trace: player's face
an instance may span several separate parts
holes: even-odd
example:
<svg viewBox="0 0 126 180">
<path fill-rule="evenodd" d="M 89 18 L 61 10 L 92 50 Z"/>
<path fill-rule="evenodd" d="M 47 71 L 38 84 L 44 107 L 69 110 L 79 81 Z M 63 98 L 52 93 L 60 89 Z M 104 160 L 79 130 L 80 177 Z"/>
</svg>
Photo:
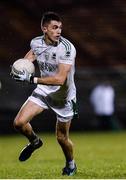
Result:
<svg viewBox="0 0 126 180">
<path fill-rule="evenodd" d="M 45 39 L 46 43 L 53 43 L 58 42 L 61 35 L 62 27 L 62 23 L 57 21 L 53 21 L 55 20 L 51 21 L 49 21 L 51 22 L 42 28 L 42 29 L 45 35 Z"/>
</svg>

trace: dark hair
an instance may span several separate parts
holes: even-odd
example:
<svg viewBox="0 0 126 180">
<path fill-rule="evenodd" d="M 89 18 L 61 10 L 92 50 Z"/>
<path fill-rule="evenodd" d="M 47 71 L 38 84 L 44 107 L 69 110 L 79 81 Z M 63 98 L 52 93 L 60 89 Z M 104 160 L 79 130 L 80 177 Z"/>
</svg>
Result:
<svg viewBox="0 0 126 180">
<path fill-rule="evenodd" d="M 61 21 L 61 19 L 57 13 L 53 12 L 47 12 L 45 13 L 44 13 L 42 18 L 41 21 L 41 26 L 45 25 L 45 24 L 50 22 L 52 20 L 59 21 L 57 22 Z"/>
</svg>

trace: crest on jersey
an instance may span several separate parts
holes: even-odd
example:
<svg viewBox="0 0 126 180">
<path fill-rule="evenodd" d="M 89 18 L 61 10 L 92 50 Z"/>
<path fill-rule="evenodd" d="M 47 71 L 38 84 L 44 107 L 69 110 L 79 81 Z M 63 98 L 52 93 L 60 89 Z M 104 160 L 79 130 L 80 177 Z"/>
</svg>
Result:
<svg viewBox="0 0 126 180">
<path fill-rule="evenodd" d="M 46 60 L 48 61 L 49 59 L 49 53 L 47 52 L 46 51 L 44 55 Z"/>
</svg>

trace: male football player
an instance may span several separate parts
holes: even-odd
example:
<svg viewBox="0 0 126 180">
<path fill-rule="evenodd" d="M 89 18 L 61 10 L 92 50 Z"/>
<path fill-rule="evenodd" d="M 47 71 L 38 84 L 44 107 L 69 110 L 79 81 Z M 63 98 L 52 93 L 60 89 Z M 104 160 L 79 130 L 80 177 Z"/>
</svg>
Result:
<svg viewBox="0 0 126 180">
<path fill-rule="evenodd" d="M 21 75 L 17 75 L 13 74 L 13 79 L 20 81 L 25 81 L 37 84 L 37 88 L 36 88 L 28 99 L 21 108 L 16 117 L 14 121 L 14 127 L 29 139 L 29 143 L 21 152 L 19 159 L 21 161 L 27 160 L 36 149 L 42 146 L 43 142 L 35 133 L 30 125 L 30 121 L 37 115 L 42 112 L 46 109 L 51 108 L 55 113 L 57 118 L 56 127 L 56 132 L 57 140 L 61 147 L 65 156 L 66 164 L 62 172 L 63 175 L 67 175 L 69 176 L 75 174 L 77 168 L 74 160 L 73 153 L 73 144 L 69 138 L 69 130 L 71 122 L 76 112 L 76 107 L 75 109 L 76 101 L 76 89 L 74 81 L 74 73 L 76 52 L 75 48 L 71 42 L 61 36 L 62 28 L 62 23 L 61 19 L 57 13 L 51 12 L 46 12 L 43 16 L 41 22 L 41 28 L 44 35 L 32 39 L 30 46 L 31 46 L 30 51 L 26 54 L 24 58 L 28 59 L 29 61 L 33 61 L 37 60 L 39 66 L 41 77 L 33 77 L 29 75 L 27 71 Z"/>
</svg>

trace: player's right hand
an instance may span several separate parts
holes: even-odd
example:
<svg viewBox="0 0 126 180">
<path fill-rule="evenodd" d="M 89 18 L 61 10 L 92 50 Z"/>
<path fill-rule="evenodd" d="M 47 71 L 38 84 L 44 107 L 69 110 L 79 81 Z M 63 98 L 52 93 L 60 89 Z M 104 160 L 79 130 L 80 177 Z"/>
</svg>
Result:
<svg viewBox="0 0 126 180">
<path fill-rule="evenodd" d="M 14 74 L 11 70 L 11 73 L 10 74 L 13 79 L 20 82 L 28 82 L 32 84 L 33 83 L 33 79 L 34 77 L 30 74 L 26 71 L 28 70 L 23 70 L 22 74 Z"/>
</svg>

